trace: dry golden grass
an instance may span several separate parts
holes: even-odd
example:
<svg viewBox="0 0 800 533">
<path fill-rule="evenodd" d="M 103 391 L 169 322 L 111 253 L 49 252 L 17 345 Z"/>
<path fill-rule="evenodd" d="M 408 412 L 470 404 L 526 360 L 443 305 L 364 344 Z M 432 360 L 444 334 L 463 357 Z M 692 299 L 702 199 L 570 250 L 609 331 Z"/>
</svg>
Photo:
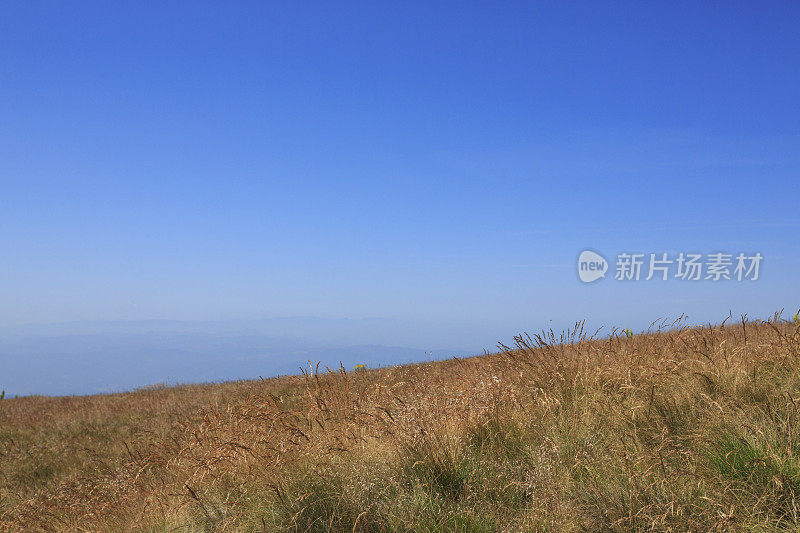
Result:
<svg viewBox="0 0 800 533">
<path fill-rule="evenodd" d="M 85 397 L 4 399 L 0 404 L 0 529 L 15 531 L 638 531 L 797 531 L 800 525 L 797 497 L 800 492 L 800 326 L 774 318 L 768 321 L 691 327 L 681 321 L 654 326 L 648 334 L 592 339 L 579 324 L 567 333 L 520 336 L 500 353 L 474 358 L 355 372 L 310 369 L 306 375 L 259 381 L 149 389 L 123 394 Z"/>
</svg>

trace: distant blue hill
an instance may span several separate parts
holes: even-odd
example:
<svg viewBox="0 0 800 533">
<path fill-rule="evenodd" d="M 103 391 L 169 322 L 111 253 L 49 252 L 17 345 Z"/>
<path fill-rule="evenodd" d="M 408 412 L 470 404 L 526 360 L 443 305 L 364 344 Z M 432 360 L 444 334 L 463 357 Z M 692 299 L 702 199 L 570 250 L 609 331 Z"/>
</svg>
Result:
<svg viewBox="0 0 800 533">
<path fill-rule="evenodd" d="M 440 350 L 428 351 L 413 348 L 375 345 L 326 346 L 262 337 L 200 337 L 188 335 L 166 334 L 159 336 L 106 334 L 23 338 L 0 341 L 0 386 L 9 395 L 41 394 L 48 395 L 86 394 L 122 391 L 158 383 L 207 382 L 298 374 L 301 367 L 307 368 L 309 360 L 337 369 L 340 363 L 350 370 L 358 363 L 374 367 L 465 355 L 467 353 Z"/>
</svg>

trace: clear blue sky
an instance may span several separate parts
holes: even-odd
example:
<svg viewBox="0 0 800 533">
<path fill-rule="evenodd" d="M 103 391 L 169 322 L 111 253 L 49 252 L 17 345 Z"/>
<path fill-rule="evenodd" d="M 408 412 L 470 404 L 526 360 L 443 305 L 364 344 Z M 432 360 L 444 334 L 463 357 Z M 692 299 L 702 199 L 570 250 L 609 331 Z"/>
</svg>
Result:
<svg viewBox="0 0 800 533">
<path fill-rule="evenodd" d="M 25 2 L 4 2 L 0 32 L 0 325 L 92 319 L 237 319 L 279 316 L 376 317 L 501 324 L 536 329 L 548 320 L 643 321 L 684 311 L 701 320 L 722 319 L 730 309 L 762 316 L 781 307 L 800 307 L 800 4 L 792 2 L 539 2 L 528 3 L 350 2 Z M 749 283 L 618 283 L 608 279 L 588 287 L 577 280 L 574 260 L 587 247 L 610 257 L 622 250 L 649 252 L 761 252 L 765 257 L 760 281 Z"/>
</svg>

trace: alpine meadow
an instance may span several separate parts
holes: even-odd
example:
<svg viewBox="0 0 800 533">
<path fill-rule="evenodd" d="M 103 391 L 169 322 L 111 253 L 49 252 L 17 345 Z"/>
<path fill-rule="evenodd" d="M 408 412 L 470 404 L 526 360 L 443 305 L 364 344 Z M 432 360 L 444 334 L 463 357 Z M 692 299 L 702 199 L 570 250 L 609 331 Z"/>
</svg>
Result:
<svg viewBox="0 0 800 533">
<path fill-rule="evenodd" d="M 550 331 L 515 337 L 515 344 L 483 356 L 377 369 L 329 368 L 314 363 L 301 375 L 272 379 L 174 387 L 153 387 L 128 393 L 79 397 L 3 399 L 0 405 L 0 491 L 0 525 L 7 531 L 473 531 L 793 531 L 800 527 L 800 323 L 775 316 L 766 321 L 728 318 L 719 325 L 690 325 L 683 319 L 658 323 L 638 335 L 619 330 L 601 339 L 583 330 L 583 322 L 563 334 Z"/>
</svg>

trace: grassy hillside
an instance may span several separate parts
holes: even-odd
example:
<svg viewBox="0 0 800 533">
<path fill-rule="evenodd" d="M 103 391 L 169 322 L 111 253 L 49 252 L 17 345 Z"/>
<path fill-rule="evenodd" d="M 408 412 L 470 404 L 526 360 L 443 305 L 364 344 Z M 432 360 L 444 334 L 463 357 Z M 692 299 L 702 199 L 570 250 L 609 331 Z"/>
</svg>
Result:
<svg viewBox="0 0 800 533">
<path fill-rule="evenodd" d="M 101 397 L 0 399 L 0 529 L 12 531 L 467 531 L 692 530 L 797 531 L 800 523 L 800 325 L 774 320 L 692 328 L 681 322 L 654 327 L 649 334 L 593 339 L 578 327 L 568 333 L 518 337 L 516 345 L 498 354 L 459 360 L 356 372 L 313 370 L 303 376 L 259 381 L 153 389 Z"/>
</svg>

